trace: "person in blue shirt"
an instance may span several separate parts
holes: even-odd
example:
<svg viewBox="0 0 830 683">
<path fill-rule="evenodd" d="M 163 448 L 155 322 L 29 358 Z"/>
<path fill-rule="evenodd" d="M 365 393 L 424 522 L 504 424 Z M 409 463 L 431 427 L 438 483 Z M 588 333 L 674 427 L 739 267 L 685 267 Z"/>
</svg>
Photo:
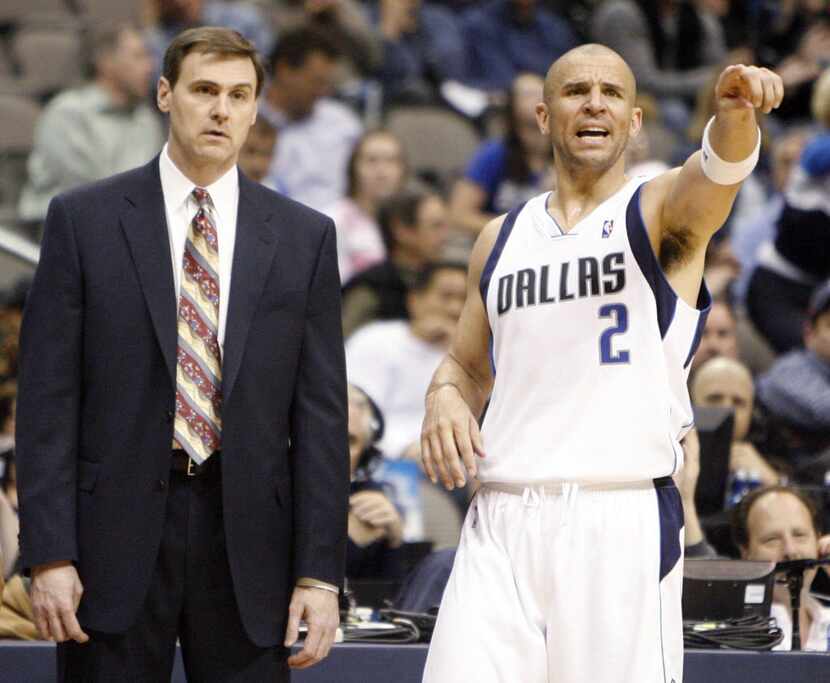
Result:
<svg viewBox="0 0 830 683">
<path fill-rule="evenodd" d="M 448 80 L 459 81 L 463 79 L 466 71 L 465 47 L 456 15 L 445 7 L 420 0 L 380 0 L 370 11 L 381 36 L 383 57 L 380 75 L 385 101 L 430 102 L 437 99 L 437 86 Z"/>
<path fill-rule="evenodd" d="M 545 75 L 551 62 L 577 45 L 577 37 L 567 20 L 540 6 L 537 0 L 491 0 L 481 6 L 475 6 L 462 15 L 462 25 L 467 51 L 467 84 L 489 91 L 507 91 L 515 78 L 521 71 Z"/>
<path fill-rule="evenodd" d="M 521 74 L 513 81 L 508 106 L 506 135 L 502 138 L 485 141 L 477 150 L 470 162 L 464 177 L 458 180 L 453 189 L 451 200 L 451 219 L 456 228 L 476 236 L 489 220 L 548 188 L 547 177 L 552 158 L 550 147 L 536 125 L 535 108 L 542 99 L 543 79 L 535 74 Z"/>
</svg>

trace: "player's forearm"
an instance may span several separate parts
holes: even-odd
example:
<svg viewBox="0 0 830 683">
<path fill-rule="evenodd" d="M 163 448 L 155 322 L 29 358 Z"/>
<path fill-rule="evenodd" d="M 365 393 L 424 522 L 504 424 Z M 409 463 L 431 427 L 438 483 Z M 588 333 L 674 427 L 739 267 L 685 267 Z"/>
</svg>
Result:
<svg viewBox="0 0 830 683">
<path fill-rule="evenodd" d="M 482 381 L 476 378 L 472 372 L 468 370 L 450 353 L 444 359 L 436 371 L 427 391 L 427 397 L 435 391 L 445 386 L 455 387 L 469 407 L 474 416 L 480 417 L 485 405 L 489 391 Z"/>
</svg>

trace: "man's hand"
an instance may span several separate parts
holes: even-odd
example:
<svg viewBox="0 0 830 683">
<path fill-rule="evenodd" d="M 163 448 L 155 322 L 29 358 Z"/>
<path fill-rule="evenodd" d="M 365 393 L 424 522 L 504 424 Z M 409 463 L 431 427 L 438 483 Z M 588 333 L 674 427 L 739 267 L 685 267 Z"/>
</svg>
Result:
<svg viewBox="0 0 830 683">
<path fill-rule="evenodd" d="M 31 597 L 36 626 L 44 639 L 59 642 L 64 642 L 70 639 L 80 643 L 86 643 L 90 638 L 81 628 L 76 618 L 76 612 L 84 589 L 75 568 L 70 562 L 57 562 L 35 567 L 32 572 Z"/>
<path fill-rule="evenodd" d="M 437 480 L 436 469 L 445 487 L 450 490 L 465 486 L 464 466 L 471 477 L 476 476 L 477 469 L 475 456 L 485 457 L 483 443 L 477 422 L 457 388 L 451 385 L 444 385 L 429 393 L 426 399 L 426 411 L 421 434 L 421 452 L 424 469 L 434 484 Z"/>
<path fill-rule="evenodd" d="M 338 595 L 331 591 L 315 588 L 296 586 L 293 592 L 289 608 L 289 616 L 285 641 L 285 647 L 290 647 L 298 640 L 300 619 L 304 619 L 308 628 L 302 650 L 288 658 L 288 663 L 291 668 L 298 669 L 308 668 L 322 661 L 328 654 L 334 641 L 339 621 L 339 608 Z"/>
<path fill-rule="evenodd" d="M 739 64 L 729 66 L 721 72 L 715 88 L 716 105 L 717 111 L 724 112 L 755 108 L 767 113 L 778 107 L 783 99 L 784 89 L 781 77 L 777 74 L 765 68 Z"/>
<path fill-rule="evenodd" d="M 357 519 L 370 526 L 384 530 L 384 535 L 388 540 L 390 546 L 395 547 L 399 546 L 402 540 L 402 522 L 401 517 L 394 505 L 381 491 L 366 490 L 354 494 L 349 498 L 350 512 L 354 514 Z"/>
<path fill-rule="evenodd" d="M 734 442 L 731 447 L 730 452 L 730 470 L 735 471 L 743 469 L 749 472 L 755 472 L 760 476 L 761 480 L 764 485 L 773 485 L 779 482 L 780 476 L 755 448 L 750 442 Z"/>
</svg>

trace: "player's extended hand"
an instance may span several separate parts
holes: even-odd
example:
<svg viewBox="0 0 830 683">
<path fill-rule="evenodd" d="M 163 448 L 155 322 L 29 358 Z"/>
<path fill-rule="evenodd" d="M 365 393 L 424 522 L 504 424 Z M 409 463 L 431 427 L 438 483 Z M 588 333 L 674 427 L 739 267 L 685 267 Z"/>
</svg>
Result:
<svg viewBox="0 0 830 683">
<path fill-rule="evenodd" d="M 426 411 L 421 432 L 421 456 L 425 471 L 433 483 L 437 482 L 438 474 L 447 490 L 464 486 L 466 481 L 464 471 L 465 467 L 471 477 L 477 476 L 476 456 L 485 457 L 483 443 L 477 422 L 457 388 L 451 385 L 444 385 L 428 394 L 426 400 Z"/>
<path fill-rule="evenodd" d="M 44 639 L 59 642 L 63 642 L 71 639 L 79 643 L 86 643 L 90 638 L 81 628 L 76 618 L 76 612 L 83 592 L 83 588 L 76 569 L 71 562 L 57 562 L 34 567 L 32 573 L 31 595 L 33 612 L 37 628 Z"/>
<path fill-rule="evenodd" d="M 726 67 L 720 74 L 715 89 L 716 104 L 719 111 L 725 111 L 754 108 L 768 113 L 779 106 L 783 98 L 784 92 L 783 81 L 777 73 L 765 68 L 739 64 Z"/>
<path fill-rule="evenodd" d="M 305 620 L 308 630 L 301 650 L 288 658 L 288 663 L 291 668 L 298 669 L 308 668 L 320 662 L 328 655 L 334 641 L 339 620 L 339 608 L 338 595 L 331 591 L 310 587 L 295 586 L 289 608 L 289 614 L 285 642 L 285 647 L 290 647 L 298 640 L 300 620 Z"/>
</svg>

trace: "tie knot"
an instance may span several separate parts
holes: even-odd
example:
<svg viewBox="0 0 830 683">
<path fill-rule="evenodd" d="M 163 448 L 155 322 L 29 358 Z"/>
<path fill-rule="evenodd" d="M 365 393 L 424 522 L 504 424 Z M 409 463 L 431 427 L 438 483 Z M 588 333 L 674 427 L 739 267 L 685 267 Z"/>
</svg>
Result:
<svg viewBox="0 0 830 683">
<path fill-rule="evenodd" d="M 195 187 L 192 192 L 192 195 L 198 204 L 200 208 L 208 208 L 211 204 L 211 198 L 207 190 L 199 187 Z"/>
</svg>

